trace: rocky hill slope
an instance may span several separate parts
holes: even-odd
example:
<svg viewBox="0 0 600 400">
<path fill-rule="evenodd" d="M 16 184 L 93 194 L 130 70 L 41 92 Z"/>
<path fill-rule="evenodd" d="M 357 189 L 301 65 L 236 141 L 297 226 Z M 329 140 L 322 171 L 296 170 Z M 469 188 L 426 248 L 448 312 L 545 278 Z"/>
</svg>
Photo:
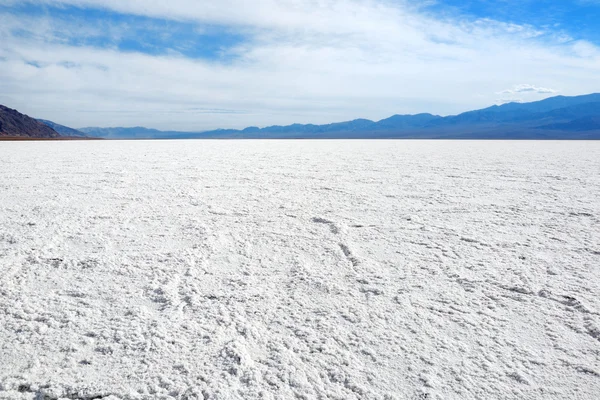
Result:
<svg viewBox="0 0 600 400">
<path fill-rule="evenodd" d="M 59 138 L 61 135 L 50 127 L 26 115 L 20 113 L 16 110 L 0 105 L 0 138 L 47 138 Z"/>
</svg>

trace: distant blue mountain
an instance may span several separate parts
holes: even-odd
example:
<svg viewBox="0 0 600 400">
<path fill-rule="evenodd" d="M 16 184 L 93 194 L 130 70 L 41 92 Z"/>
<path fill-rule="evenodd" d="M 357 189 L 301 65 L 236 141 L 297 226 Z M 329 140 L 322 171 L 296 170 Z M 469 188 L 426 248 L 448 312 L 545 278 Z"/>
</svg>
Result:
<svg viewBox="0 0 600 400">
<path fill-rule="evenodd" d="M 107 128 L 87 127 L 78 129 L 89 136 L 107 139 L 185 139 L 202 137 L 203 133 L 199 132 L 164 131 L 154 129 L 150 129 L 142 127 L 133 127 L 129 128 L 117 127 Z"/>
<path fill-rule="evenodd" d="M 558 123 L 541 126 L 536 129 L 545 130 L 557 130 L 569 132 L 581 132 L 597 130 L 600 131 L 600 117 L 595 117 L 592 116 L 588 117 L 577 119 L 564 123 Z"/>
<path fill-rule="evenodd" d="M 458 115 L 443 117 L 431 114 L 403 115 L 395 115 L 377 122 L 364 119 L 321 125 L 307 124 L 294 124 L 285 126 L 249 127 L 242 130 L 224 129 L 201 132 L 160 131 L 138 127 L 134 128 L 85 128 L 79 129 L 91 136 L 114 139 L 157 138 L 257 138 L 274 139 L 278 138 L 331 139 L 407 138 L 422 139 L 600 139 L 600 93 L 573 97 L 558 96 L 531 103 L 510 103 L 467 112 Z"/>
<path fill-rule="evenodd" d="M 62 136 L 71 137 L 85 137 L 87 136 L 84 132 L 62 125 L 56 123 L 48 120 L 40 119 L 36 120 L 40 122 L 53 129 L 57 132 Z"/>
<path fill-rule="evenodd" d="M 443 118 L 439 116 L 426 113 L 421 114 L 411 115 L 395 115 L 386 119 L 384 119 L 376 123 L 377 129 L 408 129 L 421 127 L 425 127 L 435 122 L 435 121 L 443 119 Z"/>
<path fill-rule="evenodd" d="M 558 96 L 552 97 L 539 101 L 527 103 L 509 103 L 501 105 L 495 105 L 479 111 L 488 111 L 505 112 L 517 110 L 524 110 L 533 113 L 542 113 L 577 105 L 589 103 L 595 103 L 600 102 L 600 93 L 593 94 L 576 96 Z"/>
</svg>

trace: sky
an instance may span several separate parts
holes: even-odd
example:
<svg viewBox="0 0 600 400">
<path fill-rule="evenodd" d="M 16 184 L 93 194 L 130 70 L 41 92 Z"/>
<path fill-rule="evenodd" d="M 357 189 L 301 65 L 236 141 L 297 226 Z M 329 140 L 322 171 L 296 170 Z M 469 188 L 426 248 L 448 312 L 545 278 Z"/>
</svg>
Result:
<svg viewBox="0 0 600 400">
<path fill-rule="evenodd" d="M 142 126 L 158 129 L 190 131 L 297 123 L 326 123 L 362 118 L 377 120 L 396 114 L 430 113 L 448 115 L 512 101 L 533 101 L 556 95 L 579 95 L 600 91 L 600 0 L 252 0 L 0 0 L 0 103 L 34 117 L 47 119 L 75 128 L 87 127 Z"/>
</svg>

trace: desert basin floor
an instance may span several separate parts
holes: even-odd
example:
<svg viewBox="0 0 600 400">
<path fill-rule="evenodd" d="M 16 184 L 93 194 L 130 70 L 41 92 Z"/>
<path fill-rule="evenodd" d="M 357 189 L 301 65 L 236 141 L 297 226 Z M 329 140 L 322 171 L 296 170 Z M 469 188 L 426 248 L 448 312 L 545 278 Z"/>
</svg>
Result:
<svg viewBox="0 0 600 400">
<path fill-rule="evenodd" d="M 600 383 L 600 142 L 388 141 L 191 141 L 10 142 L 0 144 L 0 399 L 583 399 L 598 399 Z"/>
</svg>

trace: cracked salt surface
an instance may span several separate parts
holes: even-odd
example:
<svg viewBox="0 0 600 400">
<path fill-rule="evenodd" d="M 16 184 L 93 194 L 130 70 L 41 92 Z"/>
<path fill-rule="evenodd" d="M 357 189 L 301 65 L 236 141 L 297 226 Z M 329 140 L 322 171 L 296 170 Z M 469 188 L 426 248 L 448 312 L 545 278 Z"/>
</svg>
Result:
<svg viewBox="0 0 600 400">
<path fill-rule="evenodd" d="M 0 153 L 0 399 L 598 399 L 600 387 L 600 142 L 342 141 L 110 141 L 76 142 L 2 143 Z"/>
</svg>

